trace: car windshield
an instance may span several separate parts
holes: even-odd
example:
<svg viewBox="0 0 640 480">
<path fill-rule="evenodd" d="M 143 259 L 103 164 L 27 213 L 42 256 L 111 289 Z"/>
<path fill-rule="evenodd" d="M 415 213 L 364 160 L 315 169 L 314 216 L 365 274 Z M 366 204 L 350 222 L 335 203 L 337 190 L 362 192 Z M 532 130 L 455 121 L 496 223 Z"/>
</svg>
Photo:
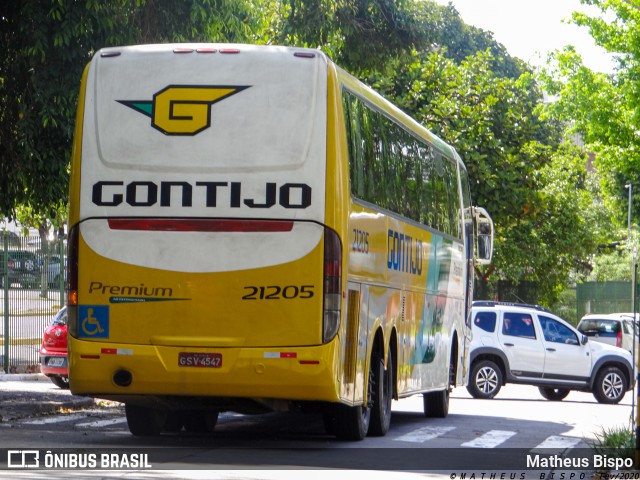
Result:
<svg viewBox="0 0 640 480">
<path fill-rule="evenodd" d="M 580 322 L 579 329 L 582 333 L 589 334 L 593 334 L 598 333 L 603 334 L 612 333 L 616 333 L 620 332 L 621 327 L 620 322 L 616 320 L 594 319 L 588 319 Z"/>
<path fill-rule="evenodd" d="M 62 308 L 54 318 L 52 321 L 51 325 L 54 326 L 59 326 L 66 325 L 67 323 L 67 315 L 66 308 Z"/>
</svg>

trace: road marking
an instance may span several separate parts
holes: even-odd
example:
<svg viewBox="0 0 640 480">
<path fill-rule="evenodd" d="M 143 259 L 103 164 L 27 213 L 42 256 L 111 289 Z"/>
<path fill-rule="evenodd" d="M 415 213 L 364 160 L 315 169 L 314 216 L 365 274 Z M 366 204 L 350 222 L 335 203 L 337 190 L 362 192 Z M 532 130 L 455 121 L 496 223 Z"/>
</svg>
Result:
<svg viewBox="0 0 640 480">
<path fill-rule="evenodd" d="M 518 433 L 513 431 L 492 430 L 471 441 L 460 444 L 462 447 L 483 448 L 494 448 Z"/>
<path fill-rule="evenodd" d="M 69 415 L 62 414 L 58 414 L 60 415 L 39 418 L 31 420 L 22 421 L 21 424 L 34 425 L 38 425 L 64 422 L 86 418 L 86 414 L 67 414 Z"/>
<path fill-rule="evenodd" d="M 443 435 L 455 429 L 455 427 L 425 427 L 410 432 L 394 439 L 399 441 L 417 443 L 423 443 Z"/>
<path fill-rule="evenodd" d="M 91 422 L 81 423 L 74 425 L 78 428 L 98 428 L 117 424 L 126 422 L 126 418 L 122 417 L 116 418 Z"/>
<path fill-rule="evenodd" d="M 532 450 L 545 449 L 564 449 L 573 447 L 582 441 L 581 438 L 562 436 L 550 436 Z"/>
</svg>

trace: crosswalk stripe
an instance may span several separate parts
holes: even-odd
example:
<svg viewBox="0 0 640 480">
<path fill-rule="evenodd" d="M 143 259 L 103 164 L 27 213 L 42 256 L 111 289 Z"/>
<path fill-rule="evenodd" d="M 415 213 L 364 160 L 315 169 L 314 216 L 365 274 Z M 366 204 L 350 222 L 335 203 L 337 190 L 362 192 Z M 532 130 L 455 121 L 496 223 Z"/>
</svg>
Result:
<svg viewBox="0 0 640 480">
<path fill-rule="evenodd" d="M 70 414 L 66 415 L 62 414 L 61 415 L 51 416 L 38 418 L 24 421 L 20 422 L 21 424 L 32 425 L 38 425 L 64 422 L 86 418 L 86 415 L 82 414 Z"/>
<path fill-rule="evenodd" d="M 126 418 L 122 417 L 117 417 L 119 418 L 114 418 L 110 419 L 91 422 L 81 423 L 74 425 L 78 428 L 98 428 L 117 424 L 126 422 Z"/>
<path fill-rule="evenodd" d="M 425 427 L 410 432 L 406 434 L 396 438 L 394 440 L 406 442 L 419 443 L 423 443 L 443 435 L 455 429 L 455 427 Z"/>
<path fill-rule="evenodd" d="M 493 448 L 503 443 L 516 434 L 517 432 L 512 431 L 490 430 L 481 436 L 473 440 L 461 444 L 462 447 L 481 448 Z"/>
<path fill-rule="evenodd" d="M 535 447 L 534 447 L 533 451 L 540 449 L 562 449 L 571 448 L 582 441 L 581 438 L 562 436 L 550 436 L 541 443 Z"/>
</svg>

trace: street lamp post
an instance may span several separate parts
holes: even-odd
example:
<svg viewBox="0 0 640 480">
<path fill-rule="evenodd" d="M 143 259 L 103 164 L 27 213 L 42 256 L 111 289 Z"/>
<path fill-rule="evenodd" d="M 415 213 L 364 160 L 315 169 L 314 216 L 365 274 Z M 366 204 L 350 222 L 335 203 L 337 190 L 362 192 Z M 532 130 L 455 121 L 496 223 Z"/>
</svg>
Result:
<svg viewBox="0 0 640 480">
<path fill-rule="evenodd" d="M 625 185 L 625 189 L 626 188 L 629 190 L 628 201 L 628 232 L 627 241 L 629 242 L 629 246 L 630 246 L 631 236 L 631 224 L 632 202 L 632 195 L 633 185 L 630 183 Z"/>
</svg>

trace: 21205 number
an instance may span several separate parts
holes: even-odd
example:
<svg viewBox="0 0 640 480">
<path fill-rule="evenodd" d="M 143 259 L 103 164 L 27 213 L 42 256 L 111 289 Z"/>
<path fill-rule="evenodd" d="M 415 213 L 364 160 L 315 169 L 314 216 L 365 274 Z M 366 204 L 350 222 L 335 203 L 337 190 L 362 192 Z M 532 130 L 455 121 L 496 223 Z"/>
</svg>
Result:
<svg viewBox="0 0 640 480">
<path fill-rule="evenodd" d="M 302 299 L 308 299 L 314 297 L 314 286 L 310 285 L 306 285 L 298 286 L 294 285 L 284 286 L 273 285 L 271 286 L 245 286 L 244 289 L 249 291 L 241 298 L 244 300 L 268 300 L 289 299 L 293 299 L 297 298 Z"/>
</svg>

